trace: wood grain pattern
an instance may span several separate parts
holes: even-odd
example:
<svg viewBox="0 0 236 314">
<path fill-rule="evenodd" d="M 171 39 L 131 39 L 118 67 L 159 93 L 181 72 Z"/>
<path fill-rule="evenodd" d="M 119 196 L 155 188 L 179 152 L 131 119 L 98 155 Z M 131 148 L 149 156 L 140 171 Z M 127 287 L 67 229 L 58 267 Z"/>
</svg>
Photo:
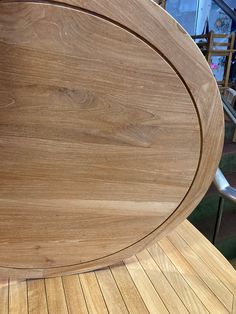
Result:
<svg viewBox="0 0 236 314">
<path fill-rule="evenodd" d="M 225 286 L 230 287 L 230 290 L 233 290 L 235 286 L 235 279 L 232 275 L 232 266 L 229 264 L 224 256 L 214 249 L 210 242 L 205 239 L 200 232 L 190 227 L 190 222 L 189 224 L 185 223 L 176 228 L 177 233 L 179 234 L 198 256 L 201 256 L 202 259 L 216 276 L 222 278 L 222 281 Z M 196 243 L 201 240 L 201 246 Z"/>
<path fill-rule="evenodd" d="M 27 300 L 27 285 L 25 281 L 10 281 L 9 290 L 9 298 L 8 303 L 9 301 L 9 313 L 12 314 L 18 313 L 19 314 L 23 314 L 27 312 L 28 305 Z"/>
<path fill-rule="evenodd" d="M 109 313 L 115 313 L 122 314 L 122 313 L 129 314 L 128 309 L 120 292 L 112 274 L 110 270 L 108 269 L 102 269 L 95 272 L 103 295 L 106 303 L 107 307 Z"/>
<path fill-rule="evenodd" d="M 187 309 L 191 313 L 208 313 L 207 308 L 203 304 L 200 298 L 194 292 L 190 287 L 191 287 L 186 281 L 184 277 L 180 273 L 176 267 L 171 261 L 165 253 L 158 244 L 153 244 L 148 250 L 151 255 L 152 259 L 156 262 L 159 267 L 169 283 L 171 287 L 168 287 L 168 291 L 173 287 L 180 300 L 182 301 Z"/>
<path fill-rule="evenodd" d="M 27 282 L 28 302 L 28 313 L 31 314 L 39 314 L 37 313 L 44 314 L 48 314 L 47 302 L 45 290 L 45 283 L 44 279 L 41 279 L 37 280 L 30 280 Z"/>
<path fill-rule="evenodd" d="M 196 254 L 192 252 L 191 248 L 182 238 L 175 234 L 173 239 L 173 235 L 172 234 L 168 236 L 168 237 L 175 246 L 181 253 L 185 258 L 189 260 L 191 259 L 193 268 L 203 278 L 203 280 L 206 284 L 215 294 L 219 293 L 219 299 L 223 305 L 228 309 L 226 310 L 231 310 L 231 306 L 233 299 L 233 295 L 228 293 L 228 288 L 221 282 L 217 281 L 217 277 L 211 269 L 211 268 L 206 266 L 204 262 L 198 259 Z"/>
<path fill-rule="evenodd" d="M 133 256 L 125 261 L 125 264 L 128 270 L 144 301 L 147 305 L 148 310 L 149 312 L 153 312 L 157 309 L 160 313 L 168 313 L 167 307 L 166 306 L 160 296 L 158 292 L 153 285 L 142 266 L 138 261 L 137 257 Z"/>
<path fill-rule="evenodd" d="M 8 313 L 8 302 L 5 301 L 8 300 L 8 286 L 9 288 L 8 284 L 8 280 L 1 280 L 0 283 L 0 314 L 4 314 Z"/>
<path fill-rule="evenodd" d="M 88 313 L 86 304 L 78 275 L 73 276 L 68 277 L 70 276 L 63 277 L 62 282 L 63 280 L 64 291 L 66 298 L 67 305 L 69 313 L 71 314 Z"/>
<path fill-rule="evenodd" d="M 150 259 L 149 252 L 147 251 L 143 251 L 137 254 L 137 255 L 139 262 L 145 270 L 147 275 L 152 283 L 156 290 L 158 290 L 159 294 L 165 305 L 169 313 L 176 313 L 176 306 L 178 309 L 179 313 L 188 313 L 187 309 L 176 293 L 175 291 L 170 285 L 168 281 L 156 263 L 151 257 Z M 166 292 L 168 289 L 168 295 Z"/>
<path fill-rule="evenodd" d="M 106 304 L 102 293 L 96 276 L 94 272 L 90 272 L 88 273 L 84 273 L 79 275 L 83 291 L 84 296 L 86 301 L 88 312 L 91 313 L 95 312 L 99 314 L 107 314 L 108 312 Z"/>
<path fill-rule="evenodd" d="M 119 261 L 140 250 L 156 237 L 162 236 L 185 218 L 204 194 L 210 183 L 220 157 L 223 133 L 223 118 L 217 86 L 205 61 L 191 40 L 176 22 L 151 1 L 85 1 L 78 1 L 63 4 L 16 1 L 0 1 L 0 113 L 0 159 L 3 166 L 0 170 L 0 273 L 14 277 L 46 277 L 94 269 Z M 188 70 L 194 60 L 196 68 L 194 72 Z M 144 23 L 140 29 L 140 19 Z"/>
<path fill-rule="evenodd" d="M 64 288 L 62 282 L 62 278 L 60 277 L 56 277 L 58 278 L 49 278 L 45 280 L 46 290 L 46 295 L 49 313 L 56 313 L 60 314 L 69 313 L 66 301 L 66 297 Z M 78 287 L 76 286 L 73 288 L 75 289 Z"/>
<path fill-rule="evenodd" d="M 129 313 L 135 313 L 139 314 L 140 313 L 147 314 L 148 312 L 147 308 L 144 303 L 140 294 L 134 282 L 127 269 L 125 268 L 123 263 L 121 263 L 121 264 L 110 267 L 114 278 L 120 291 L 128 309 Z"/>
<path fill-rule="evenodd" d="M 203 304 L 208 308 L 214 308 L 217 313 L 226 313 L 227 310 L 217 297 L 217 300 L 214 293 L 207 285 L 204 280 L 200 277 L 198 273 L 195 276 L 195 271 L 193 267 L 189 263 L 182 255 L 179 251 L 174 251 L 174 244 L 167 239 L 162 239 L 160 242 L 160 246 L 161 248 L 165 247 L 167 256 L 169 257 L 173 264 L 178 265 L 178 272 L 185 275 L 185 279 L 195 292 L 200 298 Z M 205 280 L 205 275 L 204 278 Z"/>
<path fill-rule="evenodd" d="M 229 263 L 210 242 L 199 233 L 189 222 L 185 221 L 171 235 L 166 244 L 164 240 L 160 245 L 157 241 L 151 246 L 138 254 L 132 261 L 130 259 L 118 264 L 100 271 L 92 272 L 60 278 L 46 280 L 47 285 L 50 281 L 50 289 L 47 289 L 47 297 L 43 288 L 43 280 L 27 280 L 27 294 L 21 294 L 24 301 L 26 296 L 29 304 L 20 311 L 21 298 L 12 298 L 12 306 L 16 309 L 14 314 L 20 313 L 25 314 L 30 313 L 33 308 L 38 309 L 37 313 L 45 313 L 45 299 L 48 298 L 49 302 L 46 308 L 48 314 L 61 313 L 65 314 L 72 313 L 99 313 L 126 313 L 126 307 L 129 313 L 146 313 L 157 314 L 168 313 L 181 314 L 186 312 L 195 314 L 209 313 L 213 314 L 218 313 L 235 313 L 236 287 L 236 272 Z M 8 314 L 8 283 L 1 285 L 0 292 L 1 299 L 0 308 L 5 308 L 4 312 L 0 313 Z M 206 276 L 211 277 L 212 272 L 217 273 L 207 291 L 206 296 L 198 292 L 206 283 Z M 190 248 L 187 255 L 182 254 L 189 240 L 195 239 L 194 243 Z M 68 302 L 68 295 L 76 298 L 76 302 L 71 302 L 69 308 L 65 308 L 65 298 Z M 188 264 L 190 268 L 195 269 L 190 273 L 181 271 L 184 264 Z M 198 280 L 198 288 L 188 280 L 191 275 L 193 280 Z M 225 284 L 224 300 L 222 300 L 222 291 L 219 286 Z M 207 275 L 209 264 L 214 260 L 214 266 Z M 184 242 L 180 242 L 177 249 L 175 242 L 179 241 L 180 233 Z M 62 290 L 62 280 L 67 282 L 66 289 Z M 80 307 L 81 301 L 85 300 L 87 308 Z M 159 305 L 160 298 L 165 306 L 163 311 Z M 208 295 L 211 295 L 211 302 L 205 302 Z M 78 278 L 80 278 L 81 286 L 78 291 Z M 174 261 L 172 256 L 182 256 Z M 36 298 L 36 291 L 40 292 L 40 297 Z M 15 296 L 20 295 L 15 288 Z M 206 269 L 205 275 L 201 269 Z M 95 275 L 98 274 L 98 281 Z M 18 285 L 18 290 L 22 286 Z M 11 286 L 12 282 L 9 287 L 10 292 Z"/>
</svg>

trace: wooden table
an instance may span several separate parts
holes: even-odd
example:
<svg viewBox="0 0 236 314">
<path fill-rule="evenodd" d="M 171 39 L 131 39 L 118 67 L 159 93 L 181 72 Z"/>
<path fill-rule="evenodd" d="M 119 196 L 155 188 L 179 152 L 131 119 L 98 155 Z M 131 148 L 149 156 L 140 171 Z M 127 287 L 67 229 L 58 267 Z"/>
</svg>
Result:
<svg viewBox="0 0 236 314">
<path fill-rule="evenodd" d="M 65 313 L 143 313 L 210 313 L 236 313 L 236 273 L 233 268 L 212 244 L 195 229 L 189 222 L 185 221 L 173 232 L 147 249 L 118 265 L 93 272 L 77 275 L 19 282 L 8 280 L 1 282 L 0 299 L 0 313 L 33 313 L 37 314 L 50 313 L 56 314 Z"/>
<path fill-rule="evenodd" d="M 41 278 L 81 273 L 111 265 L 132 256 L 149 245 L 153 239 L 161 238 L 185 219 L 202 199 L 211 184 L 220 160 L 224 136 L 222 103 L 217 85 L 204 56 L 183 28 L 152 0 L 100 0 L 18 1 L 0 1 L 0 181 L 0 277 Z"/>
</svg>

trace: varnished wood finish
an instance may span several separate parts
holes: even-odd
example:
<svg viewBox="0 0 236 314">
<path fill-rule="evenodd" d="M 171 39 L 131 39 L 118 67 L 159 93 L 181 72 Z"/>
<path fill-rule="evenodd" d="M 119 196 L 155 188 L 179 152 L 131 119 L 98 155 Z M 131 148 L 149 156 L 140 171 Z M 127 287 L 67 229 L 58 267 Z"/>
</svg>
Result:
<svg viewBox="0 0 236 314">
<path fill-rule="evenodd" d="M 185 221 L 173 232 L 165 238 L 149 247 L 135 256 L 125 260 L 117 265 L 93 272 L 83 274 L 46 279 L 30 280 L 19 282 L 10 282 L 9 287 L 7 281 L 0 286 L 0 314 L 12 313 L 17 314 L 45 313 L 52 314 L 83 313 L 115 313 L 150 314 L 163 313 L 179 314 L 186 313 L 197 314 L 210 313 L 215 314 L 236 313 L 236 272 L 229 263 L 210 242 L 199 233 L 189 222 Z M 8 287 L 11 298 L 8 303 Z"/>
<path fill-rule="evenodd" d="M 162 236 L 185 218 L 203 196 L 211 181 L 219 160 L 223 135 L 223 116 L 217 86 L 204 58 L 190 38 L 176 22 L 151 1 L 81 1 L 77 0 L 66 4 L 0 1 L 0 157 L 1 161 L 0 180 L 0 273 L 5 276 L 20 277 L 42 277 L 88 270 L 108 265 L 125 258 L 140 250 L 156 237 Z"/>
</svg>

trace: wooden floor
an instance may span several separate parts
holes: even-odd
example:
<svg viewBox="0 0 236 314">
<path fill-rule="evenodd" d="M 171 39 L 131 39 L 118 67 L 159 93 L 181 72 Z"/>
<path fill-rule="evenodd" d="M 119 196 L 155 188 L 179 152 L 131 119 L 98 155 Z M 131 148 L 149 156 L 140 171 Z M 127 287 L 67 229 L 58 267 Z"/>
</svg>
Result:
<svg viewBox="0 0 236 314">
<path fill-rule="evenodd" d="M 221 313 L 236 313 L 236 272 L 224 258 L 189 222 L 185 221 L 173 233 L 144 251 L 116 266 L 90 273 L 42 280 L 30 280 L 21 282 L 7 281 L 1 281 L 0 298 L 0 314 L 11 313 L 32 313 L 36 314 L 47 313 L 57 314 L 64 313 L 172 313 Z"/>
</svg>

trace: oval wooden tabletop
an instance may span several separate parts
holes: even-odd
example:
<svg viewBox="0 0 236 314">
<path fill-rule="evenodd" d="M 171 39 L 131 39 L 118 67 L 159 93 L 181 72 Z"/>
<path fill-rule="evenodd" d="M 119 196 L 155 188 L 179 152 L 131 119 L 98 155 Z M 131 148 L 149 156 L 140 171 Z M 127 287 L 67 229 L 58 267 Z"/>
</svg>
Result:
<svg viewBox="0 0 236 314">
<path fill-rule="evenodd" d="M 92 272 L 76 275 L 26 281 L 2 280 L 0 284 L 0 314 L 7 314 L 41 314 L 94 313 L 98 314 L 111 313 L 117 314 L 130 313 L 144 314 L 148 313 L 197 314 L 210 313 L 215 314 L 236 313 L 236 272 L 228 262 L 213 245 L 190 224 L 186 221 L 178 226 L 171 234 L 134 256 L 112 267 Z"/>
<path fill-rule="evenodd" d="M 13 273 L 25 277 L 38 277 L 93 269 L 116 262 L 135 253 L 156 237 L 162 236 L 186 217 L 196 205 L 209 187 L 219 161 L 222 146 L 223 130 L 223 115 L 217 86 L 205 59 L 190 38 L 180 26 L 158 6 L 150 0 L 113 1 L 77 1 L 48 2 L 0 1 L 0 161 L 0 273 Z"/>
</svg>

